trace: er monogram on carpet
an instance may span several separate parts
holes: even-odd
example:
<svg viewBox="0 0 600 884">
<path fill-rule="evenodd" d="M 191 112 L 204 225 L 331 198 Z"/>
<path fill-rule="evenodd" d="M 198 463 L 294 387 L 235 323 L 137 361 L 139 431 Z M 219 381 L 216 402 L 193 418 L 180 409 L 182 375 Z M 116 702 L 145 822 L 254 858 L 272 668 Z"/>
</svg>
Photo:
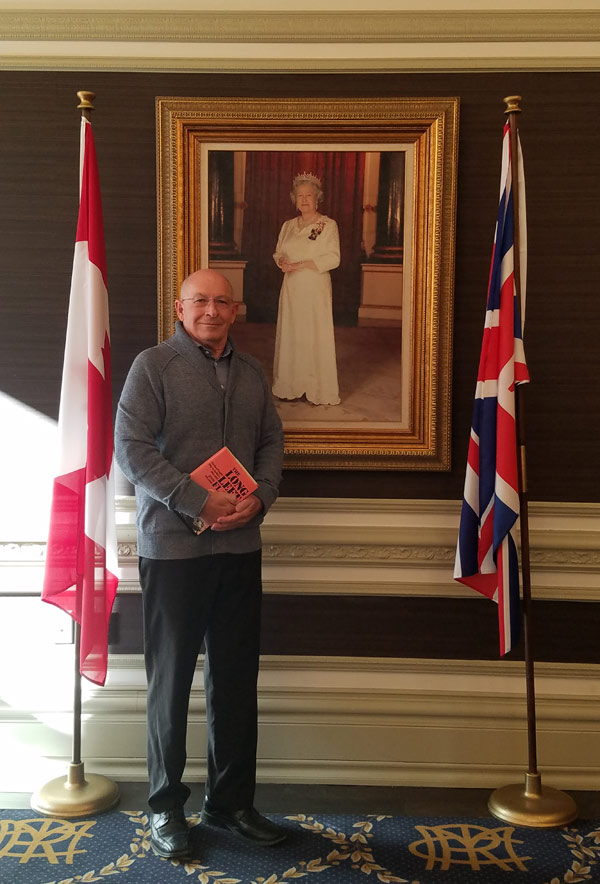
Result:
<svg viewBox="0 0 600 884">
<path fill-rule="evenodd" d="M 529 884 L 600 881 L 600 821 L 579 821 L 563 829 L 545 830 L 510 826 L 492 818 L 472 819 L 394 817 L 371 814 L 362 816 L 329 814 L 271 816 L 289 834 L 285 842 L 267 850 L 201 824 L 199 814 L 188 815 L 194 850 L 190 860 L 167 860 L 156 857 L 151 850 L 149 816 L 143 811 L 116 811 L 85 820 L 62 820 L 38 816 L 31 810 L 9 810 L 0 812 L 0 884 L 82 884 L 123 880 L 124 884 L 163 884 L 167 882 L 199 882 L 203 884 L 286 884 L 300 878 L 320 884 L 348 884 L 373 881 L 409 884 L 495 884 L 510 881 Z"/>
</svg>

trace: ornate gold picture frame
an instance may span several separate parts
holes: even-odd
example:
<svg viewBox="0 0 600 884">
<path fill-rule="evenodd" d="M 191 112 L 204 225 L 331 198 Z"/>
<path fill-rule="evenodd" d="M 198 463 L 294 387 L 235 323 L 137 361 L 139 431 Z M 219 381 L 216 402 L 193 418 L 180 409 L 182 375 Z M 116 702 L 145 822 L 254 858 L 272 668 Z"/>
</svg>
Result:
<svg viewBox="0 0 600 884">
<path fill-rule="evenodd" d="M 288 195 L 296 173 L 308 171 L 322 182 L 324 197 L 319 211 L 336 219 L 341 246 L 340 268 L 332 270 L 335 348 L 340 404 L 313 404 L 304 399 L 276 400 L 285 429 L 287 468 L 449 470 L 450 463 L 452 327 L 459 99 L 452 98 L 335 99 L 189 98 L 157 97 L 158 291 L 159 341 L 171 335 L 175 319 L 173 305 L 183 279 L 193 270 L 211 266 L 229 277 L 239 307 L 232 333 L 238 348 L 255 355 L 271 379 L 281 272 L 273 260 L 279 226 L 296 213 Z"/>
</svg>

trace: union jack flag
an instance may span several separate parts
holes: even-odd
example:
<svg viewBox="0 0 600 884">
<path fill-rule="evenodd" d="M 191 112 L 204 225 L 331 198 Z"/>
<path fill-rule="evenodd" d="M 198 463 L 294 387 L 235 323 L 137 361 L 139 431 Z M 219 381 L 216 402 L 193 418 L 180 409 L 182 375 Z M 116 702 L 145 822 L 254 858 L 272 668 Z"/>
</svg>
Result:
<svg viewBox="0 0 600 884">
<path fill-rule="evenodd" d="M 498 603 L 500 654 L 505 655 L 518 640 L 520 632 L 519 573 L 517 549 L 513 533 L 520 512 L 515 411 L 515 385 L 529 381 L 523 346 L 522 331 L 525 312 L 526 232 L 524 182 L 521 150 L 517 135 L 518 155 L 519 256 L 520 260 L 521 310 L 518 303 L 514 272 L 514 222 L 510 126 L 507 120 L 504 128 L 500 198 L 488 288 L 487 306 L 476 389 L 454 575 L 455 579 Z"/>
</svg>

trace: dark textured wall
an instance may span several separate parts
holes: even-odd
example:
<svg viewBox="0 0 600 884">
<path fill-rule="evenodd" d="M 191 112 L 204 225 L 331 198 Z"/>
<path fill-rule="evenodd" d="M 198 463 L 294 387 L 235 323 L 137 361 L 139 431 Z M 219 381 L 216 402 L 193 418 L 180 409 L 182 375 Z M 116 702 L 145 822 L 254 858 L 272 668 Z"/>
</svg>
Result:
<svg viewBox="0 0 600 884">
<path fill-rule="evenodd" d="M 227 75 L 28 72 L 0 72 L 0 247 L 2 251 L 0 307 L 0 375 L 4 391 L 47 414 L 57 414 L 77 201 L 79 111 L 76 91 L 85 87 L 97 93 L 93 122 L 101 176 L 106 231 L 115 401 L 134 354 L 156 341 L 156 203 L 155 96 L 349 96 L 457 95 L 461 100 L 457 222 L 452 428 L 452 471 L 446 474 L 406 473 L 287 472 L 282 489 L 283 495 L 461 498 L 462 486 L 499 184 L 503 96 L 516 93 L 523 96 L 520 126 L 526 165 L 530 245 L 526 348 L 533 382 L 526 396 L 529 489 L 531 500 L 598 500 L 600 485 L 597 349 L 600 332 L 598 281 L 600 277 L 600 74 L 594 73 L 331 75 Z"/>
<path fill-rule="evenodd" d="M 600 126 L 600 75 L 596 73 L 507 73 L 360 75 L 227 75 L 31 72 L 0 72 L 0 376 L 3 391 L 48 415 L 57 416 L 77 205 L 79 115 L 76 90 L 89 89 L 97 93 L 93 122 L 101 176 L 107 248 L 115 402 L 134 354 L 156 342 L 156 203 L 155 96 L 459 96 L 461 101 L 458 186 L 452 423 L 452 469 L 449 473 L 287 471 L 281 491 L 283 495 L 457 499 L 462 496 L 467 442 L 481 335 L 499 184 L 503 96 L 523 95 L 520 123 L 528 189 L 529 271 L 526 348 L 532 381 L 526 397 L 529 498 L 540 501 L 598 501 L 600 485 L 597 348 L 600 337 Z M 496 611 L 482 599 L 304 598 L 266 597 L 263 651 L 274 653 L 483 658 L 496 656 Z M 587 603 L 549 602 L 536 604 L 540 659 L 587 661 L 597 659 L 598 607 Z M 113 648 L 124 651 L 140 650 L 139 596 L 124 596 L 117 600 Z"/>
<path fill-rule="evenodd" d="M 434 659 L 494 660 L 499 658 L 498 617 L 496 605 L 473 591 L 472 597 L 459 599 L 361 596 L 265 595 L 263 602 L 261 649 L 262 654 Z M 531 642 L 533 659 L 540 662 L 577 663 L 599 663 L 598 638 L 600 627 L 600 607 L 595 603 L 541 600 L 533 602 L 531 621 Z M 111 624 L 110 649 L 119 653 L 142 653 L 141 595 L 125 594 L 117 597 Z M 519 641 L 504 659 L 523 659 L 523 642 Z"/>
</svg>

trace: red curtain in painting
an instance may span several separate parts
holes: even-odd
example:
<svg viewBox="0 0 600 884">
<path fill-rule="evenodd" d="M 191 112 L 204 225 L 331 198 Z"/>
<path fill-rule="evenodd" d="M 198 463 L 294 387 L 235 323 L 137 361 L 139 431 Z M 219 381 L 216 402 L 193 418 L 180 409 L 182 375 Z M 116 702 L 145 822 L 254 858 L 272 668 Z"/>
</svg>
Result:
<svg viewBox="0 0 600 884">
<path fill-rule="evenodd" d="M 290 198 L 293 179 L 299 172 L 310 171 L 321 179 L 324 198 L 318 209 L 338 222 L 340 236 L 341 266 L 332 273 L 334 317 L 337 324 L 356 325 L 360 299 L 360 264 L 364 257 L 362 251 L 362 205 L 364 182 L 364 153 L 339 151 L 321 152 L 248 151 L 246 155 L 245 200 L 242 252 L 248 263 L 245 275 L 244 296 L 247 306 L 247 319 L 251 322 L 275 322 L 281 276 L 272 259 L 282 222 L 298 214 Z"/>
</svg>

